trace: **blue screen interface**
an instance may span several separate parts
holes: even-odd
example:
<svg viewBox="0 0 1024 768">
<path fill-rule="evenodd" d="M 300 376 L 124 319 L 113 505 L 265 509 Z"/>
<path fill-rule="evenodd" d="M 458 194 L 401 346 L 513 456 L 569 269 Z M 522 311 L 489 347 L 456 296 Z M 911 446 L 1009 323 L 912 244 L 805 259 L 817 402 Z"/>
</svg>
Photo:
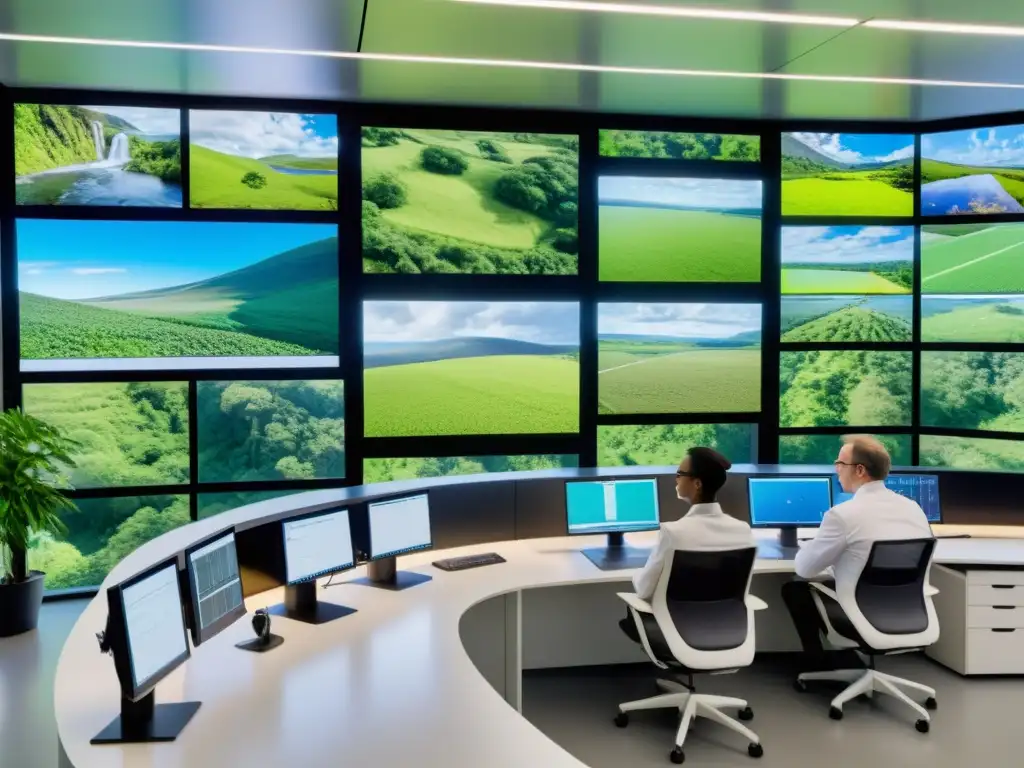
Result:
<svg viewBox="0 0 1024 768">
<path fill-rule="evenodd" d="M 831 491 L 829 477 L 749 478 L 748 485 L 751 526 L 765 527 L 794 526 L 812 527 L 819 526 L 825 513 L 831 506 Z"/>
<path fill-rule="evenodd" d="M 884 482 L 887 488 L 916 502 L 924 511 L 929 522 L 937 523 L 941 522 L 941 510 L 939 492 L 939 479 L 937 475 L 924 474 L 916 475 L 903 474 L 897 475 L 890 474 Z M 853 494 L 844 492 L 841 487 L 838 476 L 832 475 L 834 504 L 845 502 L 853 498 Z"/>
<path fill-rule="evenodd" d="M 567 525 L 569 534 L 590 534 L 627 532 L 657 529 L 660 523 L 656 479 L 647 479 L 582 482 L 566 482 Z"/>
</svg>

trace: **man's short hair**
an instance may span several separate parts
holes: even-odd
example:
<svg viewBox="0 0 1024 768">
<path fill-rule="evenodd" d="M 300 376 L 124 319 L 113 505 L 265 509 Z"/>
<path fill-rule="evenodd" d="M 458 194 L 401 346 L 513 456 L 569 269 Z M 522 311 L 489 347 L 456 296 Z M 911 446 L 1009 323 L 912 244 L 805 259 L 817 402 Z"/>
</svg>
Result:
<svg viewBox="0 0 1024 768">
<path fill-rule="evenodd" d="M 726 471 L 731 467 L 731 463 L 720 453 L 712 448 L 704 447 L 691 447 L 686 451 L 690 459 L 692 476 L 701 481 L 701 495 L 703 500 L 709 502 L 713 501 L 717 493 L 726 482 Z"/>
<path fill-rule="evenodd" d="M 868 475 L 874 480 L 884 481 L 890 472 L 891 464 L 891 459 L 885 446 L 877 439 L 869 435 L 846 435 L 842 437 L 844 445 L 851 445 L 851 463 L 863 465 Z"/>
</svg>

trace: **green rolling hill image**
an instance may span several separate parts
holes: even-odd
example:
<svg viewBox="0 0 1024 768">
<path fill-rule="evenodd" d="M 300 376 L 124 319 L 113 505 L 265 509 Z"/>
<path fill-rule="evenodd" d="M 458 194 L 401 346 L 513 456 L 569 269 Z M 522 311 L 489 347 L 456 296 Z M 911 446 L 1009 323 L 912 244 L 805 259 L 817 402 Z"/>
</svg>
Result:
<svg viewBox="0 0 1024 768">
<path fill-rule="evenodd" d="M 843 307 L 837 310 L 795 325 L 782 333 L 781 342 L 901 342 L 910 341 L 912 337 L 911 324 L 904 319 L 865 307 L 856 305 Z"/>
<path fill-rule="evenodd" d="M 968 225 L 959 225 L 923 227 L 921 249 L 922 294 L 1024 293 L 1024 271 L 1019 268 L 1021 258 L 1024 257 L 1024 224 Z"/>
<path fill-rule="evenodd" d="M 966 297 L 924 296 L 921 301 L 921 341 L 929 342 L 1024 343 L 1024 295 Z"/>
</svg>

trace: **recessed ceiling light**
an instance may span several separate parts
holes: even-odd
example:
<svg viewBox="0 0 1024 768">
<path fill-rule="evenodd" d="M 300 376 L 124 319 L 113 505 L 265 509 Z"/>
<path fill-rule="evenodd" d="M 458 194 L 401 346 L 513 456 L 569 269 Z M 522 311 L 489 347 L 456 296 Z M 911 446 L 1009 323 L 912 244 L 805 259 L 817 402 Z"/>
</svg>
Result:
<svg viewBox="0 0 1024 768">
<path fill-rule="evenodd" d="M 1016 26 L 984 25 L 923 21 L 910 21 L 879 19 L 872 19 L 864 22 L 863 26 L 867 27 L 894 30 L 969 35 L 1005 36 L 1024 37 L 1024 27 Z"/>
<path fill-rule="evenodd" d="M 188 52 L 202 52 L 310 57 L 346 60 L 448 65 L 616 74 L 761 80 L 863 84 L 1024 90 L 1024 83 L 1008 83 L 846 75 L 826 75 L 640 67 L 507 59 L 466 58 L 408 54 L 273 48 L 268 47 L 70 37 L 0 33 L 0 41 L 140 49 L 173 50 Z"/>
</svg>

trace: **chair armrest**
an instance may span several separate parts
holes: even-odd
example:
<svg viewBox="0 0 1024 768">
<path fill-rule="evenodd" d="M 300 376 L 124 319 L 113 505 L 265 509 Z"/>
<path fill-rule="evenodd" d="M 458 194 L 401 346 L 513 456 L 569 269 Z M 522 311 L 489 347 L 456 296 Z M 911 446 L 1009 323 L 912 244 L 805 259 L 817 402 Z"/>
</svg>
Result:
<svg viewBox="0 0 1024 768">
<path fill-rule="evenodd" d="M 940 590 L 929 584 L 925 586 L 924 592 L 925 596 L 930 597 L 939 594 Z"/>
<path fill-rule="evenodd" d="M 748 594 L 745 601 L 746 607 L 755 611 L 764 610 L 768 608 L 768 604 L 760 598 L 754 595 Z"/>
<path fill-rule="evenodd" d="M 812 588 L 820 592 L 838 603 L 839 599 L 835 591 L 817 582 L 810 582 Z"/>
<path fill-rule="evenodd" d="M 630 607 L 642 613 L 646 613 L 653 614 L 653 608 L 650 603 L 640 598 L 634 593 L 617 593 L 617 596 L 623 600 Z"/>
</svg>

